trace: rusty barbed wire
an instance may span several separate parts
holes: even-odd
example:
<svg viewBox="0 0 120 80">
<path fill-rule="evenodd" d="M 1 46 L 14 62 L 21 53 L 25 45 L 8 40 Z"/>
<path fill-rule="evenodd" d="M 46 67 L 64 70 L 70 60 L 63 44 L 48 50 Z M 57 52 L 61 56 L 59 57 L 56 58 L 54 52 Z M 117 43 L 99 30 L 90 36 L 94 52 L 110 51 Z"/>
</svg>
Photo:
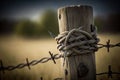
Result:
<svg viewBox="0 0 120 80">
<path fill-rule="evenodd" d="M 54 54 L 49 51 L 50 57 L 46 57 L 42 58 L 39 60 L 35 60 L 29 61 L 28 57 L 27 59 L 26 57 L 26 63 L 21 63 L 15 66 L 4 66 L 3 62 L 4 61 L 0 60 L 0 72 L 1 70 L 4 74 L 5 72 L 5 70 L 11 71 L 16 69 L 20 69 L 26 67 L 28 67 L 29 70 L 32 68 L 30 67 L 36 65 L 40 63 L 45 63 L 49 61 L 50 60 L 52 60 L 54 63 L 55 65 L 56 63 L 55 59 L 58 59 L 64 56 L 60 55 L 61 54 Z"/>
</svg>

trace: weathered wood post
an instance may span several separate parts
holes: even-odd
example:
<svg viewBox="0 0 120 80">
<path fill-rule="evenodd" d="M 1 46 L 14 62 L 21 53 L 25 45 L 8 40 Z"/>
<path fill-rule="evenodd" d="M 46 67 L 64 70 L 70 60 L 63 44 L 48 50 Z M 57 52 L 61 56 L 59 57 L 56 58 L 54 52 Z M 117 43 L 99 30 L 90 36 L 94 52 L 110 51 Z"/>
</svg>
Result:
<svg viewBox="0 0 120 80">
<path fill-rule="evenodd" d="M 59 32 L 61 33 L 65 31 L 69 31 L 74 28 L 79 28 L 80 26 L 84 26 L 83 27 L 82 29 L 88 32 L 90 32 L 90 25 L 93 24 L 93 8 L 91 6 L 83 5 L 77 5 L 79 6 L 75 6 L 63 7 L 58 9 L 58 16 L 59 28 Z M 64 80 L 96 80 L 96 73 L 95 58 L 95 54 L 93 53 L 91 54 L 81 55 L 66 57 L 68 61 L 68 68 L 66 64 L 64 65 L 63 69 L 64 75 L 65 73 Z M 77 70 L 80 69 L 80 71 Z"/>
</svg>

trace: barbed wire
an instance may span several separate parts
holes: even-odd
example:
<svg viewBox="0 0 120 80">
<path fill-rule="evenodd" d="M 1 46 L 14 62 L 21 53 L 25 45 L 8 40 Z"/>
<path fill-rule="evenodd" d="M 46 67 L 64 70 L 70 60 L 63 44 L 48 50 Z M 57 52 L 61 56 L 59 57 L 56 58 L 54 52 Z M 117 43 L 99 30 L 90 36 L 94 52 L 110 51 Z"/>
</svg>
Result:
<svg viewBox="0 0 120 80">
<path fill-rule="evenodd" d="M 25 67 L 28 67 L 29 70 L 32 68 L 30 67 L 36 65 L 40 63 L 45 63 L 51 60 L 54 62 L 55 65 L 56 63 L 55 59 L 59 59 L 64 57 L 63 56 L 62 54 L 54 54 L 49 51 L 50 57 L 44 57 L 38 60 L 34 60 L 30 61 L 28 60 L 30 59 L 26 58 L 26 63 L 21 63 L 17 65 L 13 66 L 14 65 L 10 66 L 4 66 L 2 59 L 1 61 L 0 59 L 0 71 L 3 73 L 5 73 L 6 69 L 8 71 L 11 71 L 17 69 L 21 69 Z M 111 48 L 116 47 L 120 47 L 120 43 L 115 44 L 111 44 L 109 39 L 106 43 L 107 44 L 96 44 L 98 45 L 98 49 L 105 48 L 107 48 L 108 53 L 110 49 Z M 107 74 L 111 77 L 112 74 L 120 74 L 119 72 L 112 72 L 110 67 L 109 66 L 109 71 L 108 72 L 100 73 L 99 73 L 95 75 L 100 75 Z"/>
<path fill-rule="evenodd" d="M 31 68 L 31 66 L 37 65 L 39 63 L 45 63 L 49 61 L 50 60 L 52 60 L 54 63 L 55 65 L 56 63 L 55 59 L 58 59 L 62 57 L 62 55 L 58 54 L 54 54 L 49 51 L 50 57 L 46 57 L 42 58 L 39 60 L 35 60 L 29 61 L 28 57 L 27 59 L 26 57 L 26 63 L 21 63 L 15 66 L 4 66 L 3 62 L 4 61 L 0 60 L 0 71 L 2 71 L 2 73 L 5 73 L 5 70 L 11 71 L 16 69 L 20 69 L 26 67 L 28 67 L 29 71 Z"/>
<path fill-rule="evenodd" d="M 105 42 L 107 43 L 105 44 L 97 44 L 99 49 L 102 48 L 106 48 L 107 50 L 108 53 L 110 50 L 110 48 L 116 47 L 120 47 L 120 43 L 114 44 L 109 43 L 112 41 L 109 40 Z"/>
<path fill-rule="evenodd" d="M 106 72 L 104 72 L 96 74 L 97 75 L 106 75 L 104 74 L 108 75 L 108 78 L 112 78 L 112 75 L 115 74 L 120 74 L 120 72 L 113 72 L 111 68 L 111 65 L 108 66 L 108 71 Z"/>
</svg>

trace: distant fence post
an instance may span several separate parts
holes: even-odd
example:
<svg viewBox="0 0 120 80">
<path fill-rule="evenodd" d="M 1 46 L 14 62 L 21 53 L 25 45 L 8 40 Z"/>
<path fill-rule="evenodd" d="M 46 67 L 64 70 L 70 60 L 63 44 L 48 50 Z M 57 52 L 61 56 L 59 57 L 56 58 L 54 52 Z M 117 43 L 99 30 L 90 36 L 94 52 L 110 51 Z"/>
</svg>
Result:
<svg viewBox="0 0 120 80">
<path fill-rule="evenodd" d="M 78 28 L 81 26 L 83 27 L 82 29 L 88 32 L 90 32 L 90 25 L 93 24 L 93 8 L 90 6 L 85 5 L 82 5 L 78 6 L 73 6 L 63 7 L 58 9 L 58 16 L 59 28 L 59 32 L 61 33 L 65 31 L 70 31 L 71 29 Z M 95 58 L 95 54 L 93 53 L 94 54 L 81 55 L 66 57 L 68 61 L 68 68 L 65 62 L 65 65 L 63 67 L 63 71 L 65 75 L 64 78 L 64 80 L 96 80 L 96 71 Z M 78 71 L 80 68 L 80 72 Z M 87 70 L 89 71 L 86 71 Z"/>
</svg>

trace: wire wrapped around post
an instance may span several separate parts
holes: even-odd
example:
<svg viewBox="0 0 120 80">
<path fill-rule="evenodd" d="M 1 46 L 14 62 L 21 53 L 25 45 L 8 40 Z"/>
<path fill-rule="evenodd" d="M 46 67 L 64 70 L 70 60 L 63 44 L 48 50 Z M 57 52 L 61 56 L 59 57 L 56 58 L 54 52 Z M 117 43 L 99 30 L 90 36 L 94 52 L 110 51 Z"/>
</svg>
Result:
<svg viewBox="0 0 120 80">
<path fill-rule="evenodd" d="M 58 45 L 57 48 L 59 51 L 64 53 L 66 53 L 62 55 L 69 57 L 67 56 L 78 55 L 82 55 L 94 52 L 98 50 L 97 43 L 98 45 L 99 40 L 96 36 L 96 30 L 97 30 L 95 26 L 91 25 L 90 27 L 91 29 L 91 33 L 89 33 L 83 30 L 80 29 L 83 27 L 81 27 L 77 29 L 73 29 L 69 31 L 66 31 L 60 34 L 55 38 L 57 42 Z M 76 54 L 73 54 L 74 53 Z"/>
</svg>

